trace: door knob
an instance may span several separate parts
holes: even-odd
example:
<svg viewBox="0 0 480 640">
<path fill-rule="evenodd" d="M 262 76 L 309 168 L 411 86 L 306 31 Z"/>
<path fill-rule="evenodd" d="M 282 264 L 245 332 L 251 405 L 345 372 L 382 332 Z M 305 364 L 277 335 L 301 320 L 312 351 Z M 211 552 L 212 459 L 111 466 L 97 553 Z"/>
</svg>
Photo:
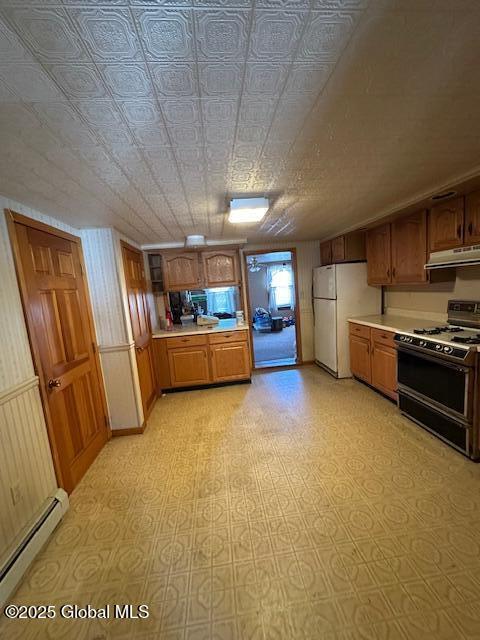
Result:
<svg viewBox="0 0 480 640">
<path fill-rule="evenodd" d="M 138 346 L 136 348 L 137 353 L 142 353 L 144 349 L 142 347 Z"/>
<path fill-rule="evenodd" d="M 61 382 L 60 379 L 50 379 L 48 382 L 48 388 L 50 389 L 57 388 L 61 386 Z"/>
</svg>

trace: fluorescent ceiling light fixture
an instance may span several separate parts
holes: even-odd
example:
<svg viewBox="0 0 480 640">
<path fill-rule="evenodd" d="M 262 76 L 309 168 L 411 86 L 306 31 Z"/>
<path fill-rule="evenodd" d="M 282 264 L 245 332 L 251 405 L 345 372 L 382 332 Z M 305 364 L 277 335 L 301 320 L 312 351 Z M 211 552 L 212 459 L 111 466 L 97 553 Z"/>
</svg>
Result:
<svg viewBox="0 0 480 640">
<path fill-rule="evenodd" d="M 193 235 L 187 235 L 185 239 L 185 246 L 186 248 L 191 247 L 196 247 L 205 246 L 206 244 L 205 236 L 203 235 L 191 234 Z"/>
<path fill-rule="evenodd" d="M 241 198 L 237 199 L 231 199 L 230 204 L 229 223 L 243 223 L 258 222 L 262 220 L 269 208 L 269 200 L 266 198 Z"/>
</svg>

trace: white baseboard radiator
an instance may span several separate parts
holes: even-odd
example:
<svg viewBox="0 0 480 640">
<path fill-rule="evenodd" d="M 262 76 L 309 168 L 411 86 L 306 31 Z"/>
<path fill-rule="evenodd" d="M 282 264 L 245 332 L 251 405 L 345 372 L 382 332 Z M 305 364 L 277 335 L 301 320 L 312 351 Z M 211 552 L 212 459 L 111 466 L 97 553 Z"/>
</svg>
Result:
<svg viewBox="0 0 480 640">
<path fill-rule="evenodd" d="M 17 587 L 25 573 L 69 508 L 68 496 L 63 489 L 58 489 L 52 499 L 35 523 L 24 537 L 11 555 L 0 569 L 0 608 L 2 608 Z"/>
</svg>

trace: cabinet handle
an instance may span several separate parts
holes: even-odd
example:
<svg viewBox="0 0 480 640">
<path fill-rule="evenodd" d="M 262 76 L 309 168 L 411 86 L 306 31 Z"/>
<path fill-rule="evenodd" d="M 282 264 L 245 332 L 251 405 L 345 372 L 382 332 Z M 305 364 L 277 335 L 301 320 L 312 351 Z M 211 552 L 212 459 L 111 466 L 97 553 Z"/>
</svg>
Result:
<svg viewBox="0 0 480 640">
<path fill-rule="evenodd" d="M 468 234 L 471 235 L 473 234 L 473 224 L 471 221 L 468 226 Z"/>
<path fill-rule="evenodd" d="M 462 226 L 460 223 L 457 228 L 457 236 L 460 240 L 462 237 Z"/>
<path fill-rule="evenodd" d="M 397 276 L 396 275 L 396 269 L 397 268 L 393 267 L 392 274 L 393 277 Z"/>
<path fill-rule="evenodd" d="M 387 278 L 390 278 L 390 269 L 387 269 L 387 273 L 386 271 Z"/>
<path fill-rule="evenodd" d="M 367 354 L 370 354 L 370 347 L 367 343 Z"/>
</svg>

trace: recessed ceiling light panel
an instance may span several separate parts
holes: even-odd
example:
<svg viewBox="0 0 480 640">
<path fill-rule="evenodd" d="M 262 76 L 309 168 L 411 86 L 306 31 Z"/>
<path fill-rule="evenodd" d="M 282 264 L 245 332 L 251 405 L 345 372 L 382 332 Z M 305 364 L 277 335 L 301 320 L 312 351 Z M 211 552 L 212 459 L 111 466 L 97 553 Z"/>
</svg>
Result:
<svg viewBox="0 0 480 640">
<path fill-rule="evenodd" d="M 269 200 L 266 198 L 241 198 L 237 199 L 232 199 L 230 202 L 229 222 L 236 224 L 258 222 L 262 220 L 269 208 Z"/>
</svg>

